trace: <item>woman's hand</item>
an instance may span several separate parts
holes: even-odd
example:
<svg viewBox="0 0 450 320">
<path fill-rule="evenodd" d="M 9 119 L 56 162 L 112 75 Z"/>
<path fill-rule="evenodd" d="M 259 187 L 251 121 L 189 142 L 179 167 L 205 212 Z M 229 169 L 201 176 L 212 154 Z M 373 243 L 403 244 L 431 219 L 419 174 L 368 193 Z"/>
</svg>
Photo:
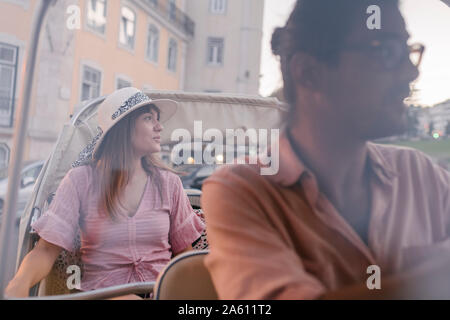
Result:
<svg viewBox="0 0 450 320">
<path fill-rule="evenodd" d="M 30 288 L 39 282 L 49 274 L 55 261 L 63 248 L 48 242 L 41 238 L 33 249 L 26 255 L 13 279 L 10 282 L 5 290 L 5 295 L 10 298 L 21 298 L 28 297 Z"/>
<path fill-rule="evenodd" d="M 5 290 L 4 294 L 7 299 L 21 298 L 25 298 L 29 296 L 29 287 L 26 285 L 18 281 L 13 279 L 8 285 Z"/>
</svg>

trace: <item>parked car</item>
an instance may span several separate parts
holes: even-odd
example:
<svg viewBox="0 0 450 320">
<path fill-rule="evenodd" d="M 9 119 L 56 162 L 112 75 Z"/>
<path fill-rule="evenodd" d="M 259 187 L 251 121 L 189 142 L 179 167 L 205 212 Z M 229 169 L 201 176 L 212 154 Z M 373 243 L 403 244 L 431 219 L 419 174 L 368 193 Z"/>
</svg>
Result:
<svg viewBox="0 0 450 320">
<path fill-rule="evenodd" d="M 175 169 L 179 171 L 186 173 L 180 176 L 182 181 L 184 189 L 196 189 L 201 190 L 203 182 L 207 178 L 216 170 L 221 166 L 216 164 L 212 165 L 207 164 L 197 165 L 183 165 Z"/>
<path fill-rule="evenodd" d="M 45 162 L 42 160 L 37 161 L 33 161 L 25 162 L 24 167 L 21 172 L 20 186 L 18 194 L 17 217 L 19 220 L 31 195 L 33 191 L 34 185 Z M 7 192 L 8 184 L 8 176 L 0 181 L 0 216 L 2 214 Z"/>
</svg>

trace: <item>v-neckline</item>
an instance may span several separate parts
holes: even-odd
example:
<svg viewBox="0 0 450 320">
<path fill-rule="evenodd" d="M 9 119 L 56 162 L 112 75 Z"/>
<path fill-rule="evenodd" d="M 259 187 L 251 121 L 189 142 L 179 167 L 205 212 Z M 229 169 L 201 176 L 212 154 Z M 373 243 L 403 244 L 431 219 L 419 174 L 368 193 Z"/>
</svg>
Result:
<svg viewBox="0 0 450 320">
<path fill-rule="evenodd" d="M 147 176 L 146 182 L 143 193 L 142 194 L 136 210 L 132 216 L 131 216 L 127 214 L 126 213 L 127 219 L 131 219 L 135 218 L 139 211 L 144 197 L 147 191 L 148 184 L 149 178 L 149 176 Z"/>
</svg>

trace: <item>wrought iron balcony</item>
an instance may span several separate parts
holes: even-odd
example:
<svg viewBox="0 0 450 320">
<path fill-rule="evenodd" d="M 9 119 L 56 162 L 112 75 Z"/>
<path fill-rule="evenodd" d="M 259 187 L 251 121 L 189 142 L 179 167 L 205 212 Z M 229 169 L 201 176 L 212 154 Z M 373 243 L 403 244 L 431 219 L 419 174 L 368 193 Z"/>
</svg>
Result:
<svg viewBox="0 0 450 320">
<path fill-rule="evenodd" d="M 144 3 L 154 10 L 181 31 L 185 33 L 190 36 L 194 36 L 195 29 L 195 25 L 194 21 L 176 6 L 175 3 L 168 0 L 143 0 Z"/>
</svg>

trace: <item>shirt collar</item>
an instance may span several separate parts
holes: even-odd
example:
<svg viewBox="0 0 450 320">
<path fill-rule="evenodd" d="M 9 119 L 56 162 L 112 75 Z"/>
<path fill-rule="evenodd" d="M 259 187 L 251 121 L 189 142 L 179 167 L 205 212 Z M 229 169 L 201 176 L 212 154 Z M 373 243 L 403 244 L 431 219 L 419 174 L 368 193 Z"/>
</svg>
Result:
<svg viewBox="0 0 450 320">
<path fill-rule="evenodd" d="M 368 152 L 369 157 L 371 164 L 373 170 L 379 179 L 380 179 L 384 182 L 389 183 L 398 176 L 398 174 L 391 162 L 387 160 L 385 156 L 383 155 L 382 150 L 379 145 L 371 142 L 367 142 Z"/>
<path fill-rule="evenodd" d="M 279 170 L 275 175 L 270 176 L 270 180 L 285 187 L 289 187 L 296 184 L 304 174 L 307 175 L 314 176 L 312 172 L 306 167 L 295 151 L 289 138 L 289 134 L 285 131 L 280 135 L 279 152 Z M 371 142 L 367 142 L 368 152 L 369 159 L 371 163 L 371 167 L 376 176 L 384 183 L 390 183 L 394 178 L 398 176 L 391 163 L 387 161 L 378 145 Z"/>
</svg>

